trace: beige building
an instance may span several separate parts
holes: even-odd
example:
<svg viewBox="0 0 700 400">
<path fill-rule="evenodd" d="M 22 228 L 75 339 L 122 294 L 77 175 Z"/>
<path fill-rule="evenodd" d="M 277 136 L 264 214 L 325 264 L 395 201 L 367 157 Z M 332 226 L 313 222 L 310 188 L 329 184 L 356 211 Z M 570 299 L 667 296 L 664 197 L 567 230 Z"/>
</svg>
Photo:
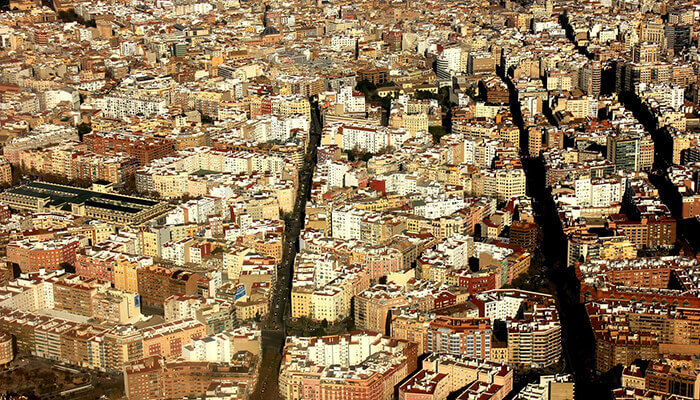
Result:
<svg viewBox="0 0 700 400">
<path fill-rule="evenodd" d="M 12 183 L 12 176 L 11 165 L 8 160 L 4 157 L 0 157 L 0 186 L 9 185 Z"/>
<path fill-rule="evenodd" d="M 132 293 L 138 293 L 138 287 L 137 270 L 141 266 L 139 262 L 130 259 L 126 257 L 120 257 L 115 260 L 114 271 L 114 284 L 115 288 L 121 290 Z"/>
<path fill-rule="evenodd" d="M 3 367 L 11 363 L 14 358 L 13 336 L 9 334 L 0 332 L 0 367 Z"/>
<path fill-rule="evenodd" d="M 509 365 L 525 365 L 536 368 L 542 368 L 558 362 L 561 357 L 561 329 L 555 309 L 550 308 L 539 308 L 531 313 L 527 313 L 522 321 L 509 322 L 508 331 L 508 349 Z"/>
<path fill-rule="evenodd" d="M 498 201 L 505 201 L 511 198 L 523 196 L 526 194 L 526 183 L 525 174 L 522 169 L 503 169 L 491 170 L 484 172 L 484 196 L 491 197 L 498 199 Z"/>
<path fill-rule="evenodd" d="M 397 315 L 392 315 L 391 328 L 391 336 L 397 338 L 413 342 L 418 345 L 418 354 L 422 354 L 426 352 L 424 341 L 424 325 L 428 322 L 424 314 L 418 313 L 402 313 Z"/>
<path fill-rule="evenodd" d="M 311 299 L 313 291 L 313 288 L 309 288 L 305 289 L 296 289 L 292 291 L 291 298 L 291 306 L 292 318 L 295 319 L 309 316 L 311 313 Z"/>
<path fill-rule="evenodd" d="M 182 347 L 187 344 L 193 339 L 206 336 L 206 326 L 203 324 L 193 319 L 187 319 L 179 321 L 169 322 L 141 330 L 143 337 L 143 355 L 152 355 L 157 354 L 167 359 L 180 357 L 182 353 Z"/>
<path fill-rule="evenodd" d="M 503 387 L 505 393 L 509 393 L 513 387 L 513 370 L 506 365 L 502 364 L 459 356 L 443 354 L 432 354 L 422 361 L 424 369 L 443 373 L 448 376 L 448 388 L 450 393 L 458 390 L 470 383 L 476 381 L 499 385 Z"/>
</svg>

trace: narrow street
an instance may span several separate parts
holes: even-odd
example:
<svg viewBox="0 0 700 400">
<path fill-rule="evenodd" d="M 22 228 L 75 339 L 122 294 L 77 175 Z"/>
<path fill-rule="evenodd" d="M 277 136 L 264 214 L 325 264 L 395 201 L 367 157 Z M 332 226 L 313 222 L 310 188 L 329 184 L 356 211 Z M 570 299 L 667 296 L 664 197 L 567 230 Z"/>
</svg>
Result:
<svg viewBox="0 0 700 400">
<path fill-rule="evenodd" d="M 562 348 L 566 371 L 575 377 L 577 397 L 584 398 L 609 399 L 611 395 L 609 383 L 604 381 L 606 377 L 599 378 L 591 375 L 594 365 L 595 345 L 593 333 L 584 305 L 580 301 L 580 284 L 573 269 L 567 269 L 567 240 L 563 235 L 556 207 L 546 186 L 545 167 L 542 158 L 527 158 L 524 150 L 521 155 L 527 183 L 527 193 L 532 199 L 536 223 L 540 226 L 542 233 L 541 250 L 545 260 L 543 271 L 549 281 L 555 285 L 556 290 L 554 294 L 557 302 L 562 332 Z M 510 94 L 510 106 L 513 117 L 521 132 L 521 147 L 528 144 L 527 130 L 522 117 L 522 112 L 517 91 L 505 71 L 499 70 L 499 76 L 508 86 Z"/>
<path fill-rule="evenodd" d="M 270 312 L 263 324 L 262 337 L 262 358 L 260 367 L 258 383 L 251 399 L 271 399 L 278 398 L 278 380 L 281 352 L 284 345 L 286 334 L 286 321 L 290 311 L 290 295 L 294 260 L 299 248 L 298 239 L 304 224 L 306 203 L 310 195 L 312 178 L 316 163 L 316 150 L 319 143 L 322 128 L 317 103 L 311 100 L 311 125 L 309 143 L 302 168 L 299 175 L 299 185 L 294 210 L 285 227 L 285 237 L 282 261 L 278 267 L 277 281 L 272 294 Z"/>
<path fill-rule="evenodd" d="M 584 305 L 580 301 L 580 285 L 573 270 L 566 267 L 567 242 L 562 233 L 555 205 L 545 185 L 545 171 L 542 159 L 538 158 L 523 162 L 528 184 L 528 193 L 533 199 L 536 221 L 542 230 L 542 239 L 541 249 L 546 261 L 544 271 L 547 277 L 556 287 L 555 293 L 562 330 L 562 342 L 566 371 L 573 374 L 576 382 L 576 395 L 584 399 L 607 399 L 611 397 L 610 387 L 605 377 L 594 377 L 591 372 L 594 366 L 595 344 L 593 333 Z"/>
</svg>

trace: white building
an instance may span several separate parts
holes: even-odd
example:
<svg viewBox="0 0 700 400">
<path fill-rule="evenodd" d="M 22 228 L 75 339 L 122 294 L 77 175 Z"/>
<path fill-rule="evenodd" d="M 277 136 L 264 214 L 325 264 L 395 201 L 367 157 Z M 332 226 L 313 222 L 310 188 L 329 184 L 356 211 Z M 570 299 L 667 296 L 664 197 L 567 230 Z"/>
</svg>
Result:
<svg viewBox="0 0 700 400">
<path fill-rule="evenodd" d="M 232 357 L 232 348 L 231 339 L 227 333 L 220 333 L 212 336 L 207 336 L 202 338 L 194 339 L 188 344 L 183 347 L 182 351 L 182 355 L 185 360 L 192 361 L 223 362 L 230 362 Z"/>
<path fill-rule="evenodd" d="M 575 196 L 578 206 L 583 207 L 609 207 L 621 203 L 623 193 L 622 182 L 616 179 L 606 179 L 602 178 L 598 179 L 582 178 L 575 181 Z"/>
<path fill-rule="evenodd" d="M 343 86 L 336 95 L 336 103 L 343 104 L 345 113 L 360 113 L 365 112 L 365 98 L 364 94 L 355 91 L 352 87 L 348 86 Z"/>
<path fill-rule="evenodd" d="M 152 117 L 157 115 L 161 115 L 167 113 L 167 99 L 158 97 L 146 97 L 138 98 L 125 93 L 119 94 L 108 95 L 96 100 L 95 104 L 96 108 L 101 109 L 103 116 L 107 118 L 122 119 L 132 116 Z"/>
<path fill-rule="evenodd" d="M 568 374 L 561 374 L 559 375 L 551 375 L 541 376 L 538 383 L 531 383 L 521 390 L 519 394 L 514 398 L 517 400 L 539 400 L 562 399 L 574 399 L 574 386 L 573 377 Z"/>
<path fill-rule="evenodd" d="M 23 274 L 17 279 L 4 286 L 0 286 L 0 307 L 6 307 L 12 309 L 27 311 L 34 311 L 54 308 L 53 282 L 55 281 L 55 277 L 60 275 L 64 272 L 62 270 L 47 273 L 43 271 L 33 274 Z"/>
<path fill-rule="evenodd" d="M 321 145 L 337 145 L 343 150 L 353 150 L 357 149 L 372 153 L 378 153 L 390 146 L 398 148 L 411 136 L 402 129 L 397 129 L 373 125 L 338 122 L 328 124 L 323 131 L 321 141 Z"/>
<path fill-rule="evenodd" d="M 436 198 L 427 198 L 424 200 L 416 202 L 414 206 L 414 214 L 425 218 L 432 219 L 440 218 L 445 216 L 449 216 L 457 211 L 466 207 L 466 199 L 455 196 L 441 196 Z"/>
<path fill-rule="evenodd" d="M 331 323 L 333 323 L 348 316 L 350 308 L 348 304 L 347 307 L 344 300 L 345 296 L 341 288 L 332 285 L 314 290 L 311 296 L 311 318 L 317 321 L 321 321 L 325 320 Z"/>
<path fill-rule="evenodd" d="M 460 72 L 461 68 L 461 47 L 452 47 L 444 49 L 437 59 L 437 74 L 440 79 L 446 80 L 451 78 L 456 73 Z"/>
<path fill-rule="evenodd" d="M 361 224 L 363 219 L 367 214 L 365 211 L 356 209 L 351 206 L 347 205 L 333 210 L 331 214 L 331 222 L 332 236 L 336 238 L 347 240 L 353 239 L 358 240 L 361 238 Z"/>
<path fill-rule="evenodd" d="M 491 323 L 498 319 L 499 320 L 504 321 L 508 318 L 514 318 L 517 314 L 524 299 L 519 296 L 499 295 L 498 293 L 490 294 L 486 292 L 479 295 L 478 298 L 484 302 L 484 316 L 490 319 Z"/>
<path fill-rule="evenodd" d="M 338 51 L 346 49 L 354 49 L 357 43 L 358 39 L 357 37 L 350 35 L 334 35 L 330 41 L 330 46 L 333 50 Z"/>
</svg>

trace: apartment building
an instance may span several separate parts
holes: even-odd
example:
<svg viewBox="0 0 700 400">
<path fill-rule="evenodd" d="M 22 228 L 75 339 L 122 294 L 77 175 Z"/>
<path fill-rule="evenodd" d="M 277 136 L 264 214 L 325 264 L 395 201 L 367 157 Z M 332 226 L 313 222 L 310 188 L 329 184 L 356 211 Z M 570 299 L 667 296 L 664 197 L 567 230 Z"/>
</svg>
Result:
<svg viewBox="0 0 700 400">
<path fill-rule="evenodd" d="M 167 298 L 174 295 L 189 295 L 197 293 L 197 287 L 200 274 L 154 265 L 137 269 L 137 282 L 138 292 L 144 305 L 157 308 L 162 309 Z"/>
<path fill-rule="evenodd" d="M 10 242 L 7 246 L 7 258 L 9 262 L 16 263 L 23 272 L 36 272 L 41 269 L 50 270 L 55 270 L 62 269 L 62 264 L 75 265 L 76 261 L 76 251 L 81 245 L 81 240 L 78 238 L 66 238 L 60 239 L 38 241 L 27 239 Z"/>
<path fill-rule="evenodd" d="M 127 133 L 94 131 L 84 136 L 83 140 L 87 147 L 92 153 L 109 156 L 114 156 L 120 154 L 126 154 L 135 158 L 140 166 L 146 165 L 154 160 L 171 155 L 175 153 L 175 146 L 173 140 L 159 137 L 138 135 Z"/>
<path fill-rule="evenodd" d="M 440 316 L 429 322 L 426 333 L 425 346 L 425 351 L 433 353 L 444 353 L 465 356 L 471 358 L 487 359 L 490 357 L 491 345 L 491 324 L 487 318 L 452 318 L 444 316 Z"/>
<path fill-rule="evenodd" d="M 391 399 L 394 394 L 394 386 L 409 375 L 417 366 L 416 344 L 404 341 L 393 339 L 369 332 L 359 332 L 354 334 L 313 338 L 290 337 L 283 351 L 279 388 L 281 397 L 288 400 L 311 399 L 320 399 L 335 395 L 339 398 L 353 397 L 359 399 Z M 309 370 L 318 372 L 309 374 Z"/>
<path fill-rule="evenodd" d="M 0 367 L 5 367 L 9 365 L 14 359 L 14 339 L 12 335 L 5 333 L 0 332 Z"/>
</svg>

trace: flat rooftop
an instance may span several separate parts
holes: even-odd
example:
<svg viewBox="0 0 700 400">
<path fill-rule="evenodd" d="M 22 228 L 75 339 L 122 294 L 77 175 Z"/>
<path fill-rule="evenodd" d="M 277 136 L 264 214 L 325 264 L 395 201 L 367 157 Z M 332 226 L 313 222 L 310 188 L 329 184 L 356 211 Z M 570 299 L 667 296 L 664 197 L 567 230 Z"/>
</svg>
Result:
<svg viewBox="0 0 700 400">
<path fill-rule="evenodd" d="M 49 198 L 52 204 L 56 206 L 63 204 L 85 204 L 86 206 L 103 208 L 128 213 L 137 213 L 141 211 L 158 205 L 160 201 L 144 198 L 128 196 L 111 193 L 104 193 L 82 188 L 35 181 L 26 184 L 16 188 L 9 189 L 5 192 L 21 195 L 43 198 Z"/>
</svg>

